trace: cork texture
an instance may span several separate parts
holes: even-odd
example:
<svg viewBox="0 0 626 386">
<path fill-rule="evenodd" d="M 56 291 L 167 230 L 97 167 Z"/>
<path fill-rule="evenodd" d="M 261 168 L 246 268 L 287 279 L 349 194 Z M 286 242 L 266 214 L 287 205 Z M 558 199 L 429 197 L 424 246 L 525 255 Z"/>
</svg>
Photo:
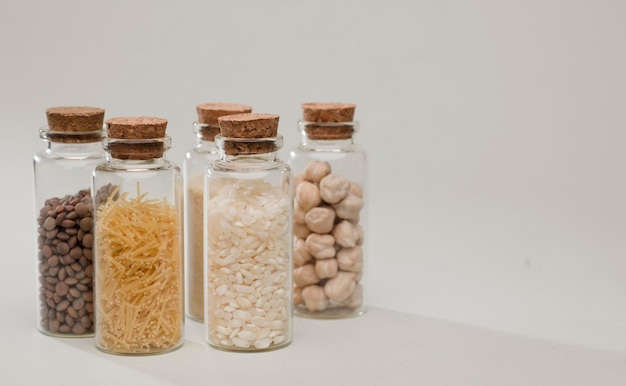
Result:
<svg viewBox="0 0 626 386">
<path fill-rule="evenodd" d="M 331 122 L 349 122 L 353 121 L 356 106 L 355 104 L 341 103 L 302 103 L 303 119 L 308 122 L 330 123 Z"/>
<path fill-rule="evenodd" d="M 46 114 L 49 130 L 58 132 L 77 133 L 98 131 L 102 129 L 104 118 L 105 110 L 97 107 L 77 106 L 61 106 L 59 107 L 53 107 L 46 109 Z"/>
<path fill-rule="evenodd" d="M 252 113 L 252 107 L 243 104 L 221 103 L 204 103 L 196 106 L 198 122 L 203 125 L 199 128 L 199 132 L 203 140 L 209 141 L 213 141 L 215 136 L 220 133 L 218 118 L 223 116 L 247 113 Z"/>
<path fill-rule="evenodd" d="M 223 116 L 239 114 L 250 113 L 252 112 L 252 107 L 240 104 L 224 103 L 204 103 L 196 106 L 199 124 L 200 123 L 212 125 L 218 125 L 218 118 Z"/>
<path fill-rule="evenodd" d="M 132 160 L 142 160 L 162 157 L 165 150 L 164 143 L 160 141 L 151 141 L 149 140 L 163 139 L 166 135 L 167 120 L 163 118 L 151 117 L 119 117 L 106 120 L 108 137 L 111 139 L 146 140 L 146 142 L 135 142 L 129 143 L 110 141 L 109 148 L 112 157 L 119 159 Z"/>
<path fill-rule="evenodd" d="M 277 135 L 279 119 L 279 115 L 271 114 L 251 114 L 240 114 L 225 116 L 218 118 L 221 133 L 223 136 L 233 138 L 271 138 Z"/>
<path fill-rule="evenodd" d="M 106 120 L 108 138 L 125 139 L 145 139 L 164 138 L 168 121 L 164 118 L 150 117 L 117 117 Z"/>
<path fill-rule="evenodd" d="M 252 113 L 224 116 L 219 118 L 219 122 L 221 133 L 224 137 L 234 139 L 259 139 L 266 138 L 270 139 L 276 137 L 278 132 L 279 115 L 271 114 L 250 114 Z M 248 142 L 239 140 L 233 141 L 226 140 L 224 147 L 225 153 L 229 155 L 250 154 L 259 154 L 277 151 L 275 142 L 271 140 L 265 141 L 252 141 Z"/>
<path fill-rule="evenodd" d="M 351 138 L 353 133 L 353 127 L 346 123 L 353 122 L 356 105 L 347 103 L 302 103 L 303 121 L 310 122 L 305 125 L 306 134 L 309 138 L 323 140 L 346 139 Z M 338 125 L 332 125 L 332 123 L 345 123 Z M 324 125 L 315 125 L 315 123 L 320 123 Z"/>
</svg>

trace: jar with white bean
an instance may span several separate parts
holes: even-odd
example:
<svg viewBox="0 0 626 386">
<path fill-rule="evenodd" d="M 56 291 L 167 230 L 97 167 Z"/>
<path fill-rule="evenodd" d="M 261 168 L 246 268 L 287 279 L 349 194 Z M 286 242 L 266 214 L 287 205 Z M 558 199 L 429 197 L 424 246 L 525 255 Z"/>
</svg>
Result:
<svg viewBox="0 0 626 386">
<path fill-rule="evenodd" d="M 294 265 L 293 277 L 295 314 L 304 317 L 334 319 L 362 315 L 366 310 L 364 299 L 365 282 L 366 226 L 367 195 L 365 189 L 367 177 L 366 153 L 359 144 L 354 141 L 354 134 L 358 129 L 358 122 L 353 120 L 356 105 L 341 103 L 306 103 L 302 105 L 303 119 L 297 123 L 302 138 L 297 147 L 289 153 L 289 161 L 294 174 L 294 215 L 293 219 Z"/>
<path fill-rule="evenodd" d="M 207 342 L 214 348 L 231 351 L 264 351 L 284 347 L 291 342 L 293 313 L 292 293 L 292 177 L 289 165 L 278 158 L 278 152 L 282 145 L 282 137 L 277 134 L 279 116 L 271 114 L 237 114 L 218 118 L 221 134 L 214 137 L 220 157 L 207 168 L 205 191 L 205 264 L 205 310 L 204 323 Z"/>
<path fill-rule="evenodd" d="M 246 105 L 226 103 L 204 103 L 196 106 L 198 119 L 193 125 L 197 140 L 194 147 L 185 154 L 183 165 L 185 225 L 185 256 L 186 290 L 185 303 L 186 315 L 193 320 L 202 322 L 204 317 L 204 300 L 203 237 L 204 173 L 208 164 L 218 158 L 218 150 L 214 142 L 214 138 L 219 132 L 218 118 L 221 116 L 252 112 L 252 108 Z"/>
</svg>

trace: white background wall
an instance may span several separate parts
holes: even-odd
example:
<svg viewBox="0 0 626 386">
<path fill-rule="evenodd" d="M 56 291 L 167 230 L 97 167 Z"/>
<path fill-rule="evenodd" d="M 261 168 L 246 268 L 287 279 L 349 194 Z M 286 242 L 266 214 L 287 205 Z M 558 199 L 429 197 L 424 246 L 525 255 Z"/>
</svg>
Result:
<svg viewBox="0 0 626 386">
<path fill-rule="evenodd" d="M 256 112 L 279 113 L 287 150 L 299 140 L 295 125 L 303 101 L 355 102 L 362 129 L 358 139 L 371 154 L 369 304 L 378 307 L 575 344 L 626 351 L 626 22 L 626 1 L 538 0 L 242 1 L 27 1 L 3 0 L 0 6 L 0 151 L 5 180 L 0 195 L 4 214 L 0 233 L 4 264 L 0 279 L 16 281 L 16 294 L 2 294 L 3 301 L 33 302 L 22 309 L 35 313 L 35 268 L 33 255 L 32 154 L 44 145 L 38 138 L 38 128 L 45 124 L 45 108 L 58 105 L 93 105 L 106 108 L 107 116 L 150 115 L 167 117 L 174 146 L 169 157 L 179 163 L 194 141 L 191 126 L 199 102 L 220 101 L 251 104 Z"/>
</svg>

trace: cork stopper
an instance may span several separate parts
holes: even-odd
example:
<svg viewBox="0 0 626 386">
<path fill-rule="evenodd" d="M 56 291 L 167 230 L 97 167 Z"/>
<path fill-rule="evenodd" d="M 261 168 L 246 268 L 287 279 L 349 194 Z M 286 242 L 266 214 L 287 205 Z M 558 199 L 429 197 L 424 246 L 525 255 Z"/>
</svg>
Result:
<svg viewBox="0 0 626 386">
<path fill-rule="evenodd" d="M 308 137 L 312 139 L 330 140 L 335 139 L 347 139 L 352 137 L 353 130 L 353 126 L 349 123 L 353 122 L 356 105 L 347 103 L 302 103 L 303 119 L 306 123 L 305 128 Z M 337 125 L 332 125 L 332 123 L 344 123 Z M 322 125 L 314 125 L 319 122 Z"/>
<path fill-rule="evenodd" d="M 232 155 L 241 154 L 256 154 L 276 151 L 276 144 L 273 139 L 277 136 L 279 119 L 279 115 L 271 114 L 256 114 L 249 113 L 245 114 L 240 114 L 224 116 L 218 119 L 221 135 L 226 138 L 225 143 L 225 148 L 226 154 Z M 247 142 L 246 139 L 252 139 Z M 266 141 L 261 139 L 269 139 Z"/>
<path fill-rule="evenodd" d="M 162 157 L 165 150 L 166 128 L 168 122 L 165 118 L 149 117 L 119 117 L 106 120 L 107 132 L 109 140 L 109 149 L 112 157 L 120 159 L 135 160 L 142 160 Z"/>
<path fill-rule="evenodd" d="M 97 107 L 79 106 L 59 106 L 46 109 L 46 114 L 48 126 L 46 136 L 50 140 L 56 142 L 78 143 L 81 142 L 93 142 L 102 140 L 103 136 L 102 132 L 105 110 Z"/>
<path fill-rule="evenodd" d="M 252 107 L 240 104 L 224 103 L 204 103 L 196 106 L 198 121 L 201 125 L 199 131 L 203 140 L 213 141 L 215 136 L 220 133 L 218 118 L 223 116 L 246 113 L 252 113 Z"/>
</svg>

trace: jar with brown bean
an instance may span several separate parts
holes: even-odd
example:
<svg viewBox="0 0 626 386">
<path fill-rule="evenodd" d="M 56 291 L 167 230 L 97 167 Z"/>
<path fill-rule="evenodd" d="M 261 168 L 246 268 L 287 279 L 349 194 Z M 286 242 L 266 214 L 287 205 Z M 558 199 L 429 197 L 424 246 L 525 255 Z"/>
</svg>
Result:
<svg viewBox="0 0 626 386">
<path fill-rule="evenodd" d="M 294 270 L 293 274 L 295 315 L 304 317 L 333 319 L 357 316 L 365 313 L 364 295 L 365 285 L 366 225 L 367 197 L 366 193 L 367 174 L 366 153 L 353 137 L 360 125 L 353 119 L 356 105 L 343 103 L 306 103 L 302 105 L 303 118 L 298 123 L 298 128 L 301 133 L 301 142 L 289 153 L 289 161 L 294 174 L 294 221 L 293 225 L 294 249 Z"/>
<path fill-rule="evenodd" d="M 47 126 L 40 129 L 40 136 L 47 146 L 34 155 L 36 252 L 38 267 L 37 293 L 38 297 L 37 327 L 44 334 L 62 337 L 81 337 L 92 336 L 94 332 L 93 276 L 92 249 L 94 240 L 92 230 L 93 205 L 90 190 L 92 172 L 96 165 L 104 160 L 105 154 L 101 144 L 105 134 L 103 129 L 104 109 L 93 107 L 51 107 L 46 110 Z"/>
</svg>

